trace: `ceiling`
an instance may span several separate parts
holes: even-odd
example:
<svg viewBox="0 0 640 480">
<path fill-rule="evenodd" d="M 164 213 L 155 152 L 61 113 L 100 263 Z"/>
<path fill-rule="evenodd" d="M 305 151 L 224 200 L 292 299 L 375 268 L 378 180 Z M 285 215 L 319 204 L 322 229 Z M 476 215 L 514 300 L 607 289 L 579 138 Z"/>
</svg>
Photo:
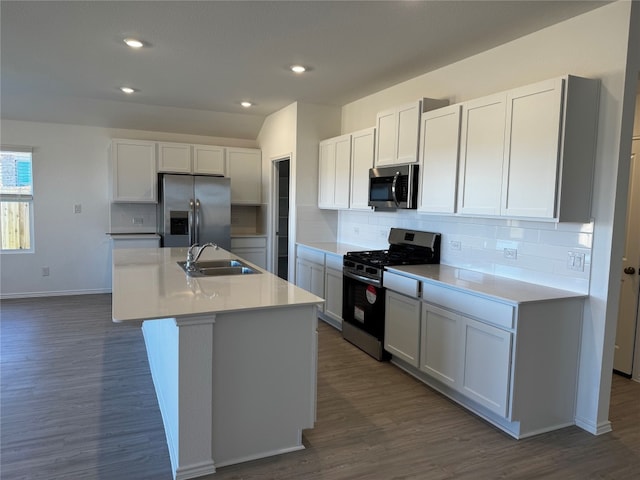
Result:
<svg viewBox="0 0 640 480">
<path fill-rule="evenodd" d="M 0 5 L 1 118 L 255 139 L 266 116 L 296 101 L 321 104 L 341 105 L 598 7 L 607 2 L 582 1 L 308 1 L 2 1 Z M 141 50 L 132 50 L 121 41 L 126 37 L 136 37 L 149 44 Z M 287 69 L 294 63 L 310 67 L 307 73 L 297 76 Z M 125 84 L 139 90 L 127 97 L 117 89 Z M 256 105 L 246 110 L 239 103 L 245 99 Z"/>
</svg>

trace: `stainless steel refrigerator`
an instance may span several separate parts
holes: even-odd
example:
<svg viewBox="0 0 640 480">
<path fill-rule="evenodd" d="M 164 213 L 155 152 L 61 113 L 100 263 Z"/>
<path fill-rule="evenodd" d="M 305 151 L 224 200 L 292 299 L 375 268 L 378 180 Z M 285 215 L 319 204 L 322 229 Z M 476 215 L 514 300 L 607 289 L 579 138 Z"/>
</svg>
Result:
<svg viewBox="0 0 640 480">
<path fill-rule="evenodd" d="M 158 224 L 162 247 L 186 247 L 196 243 L 201 244 L 212 242 L 226 250 L 230 250 L 230 179 L 224 177 L 169 174 L 162 174 L 159 179 Z"/>
</svg>

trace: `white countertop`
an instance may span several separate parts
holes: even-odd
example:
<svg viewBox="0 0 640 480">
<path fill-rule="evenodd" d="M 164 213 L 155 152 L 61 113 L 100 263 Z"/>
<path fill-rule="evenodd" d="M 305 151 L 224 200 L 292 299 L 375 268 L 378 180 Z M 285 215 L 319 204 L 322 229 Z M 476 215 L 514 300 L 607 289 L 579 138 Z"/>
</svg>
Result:
<svg viewBox="0 0 640 480">
<path fill-rule="evenodd" d="M 343 256 L 348 252 L 353 251 L 363 251 L 370 250 L 370 248 L 349 244 L 344 243 L 332 242 L 297 242 L 297 244 L 303 246 L 317 250 L 322 251 L 325 253 L 333 254 Z"/>
<path fill-rule="evenodd" d="M 416 265 L 385 267 L 388 271 L 397 273 L 423 281 L 452 287 L 494 299 L 516 304 L 570 298 L 583 298 L 588 296 L 582 293 L 558 289 L 493 275 L 449 266 L 440 264 L 441 265 Z"/>
<path fill-rule="evenodd" d="M 257 267 L 261 274 L 238 275 L 211 277 L 189 277 L 176 262 L 186 260 L 187 248 L 139 248 L 113 250 L 112 302 L 112 314 L 114 322 L 134 321 L 256 309 L 262 309 L 320 303 L 324 300 Z M 238 256 L 222 249 L 207 248 L 199 260 L 208 260 L 238 258 Z"/>
</svg>

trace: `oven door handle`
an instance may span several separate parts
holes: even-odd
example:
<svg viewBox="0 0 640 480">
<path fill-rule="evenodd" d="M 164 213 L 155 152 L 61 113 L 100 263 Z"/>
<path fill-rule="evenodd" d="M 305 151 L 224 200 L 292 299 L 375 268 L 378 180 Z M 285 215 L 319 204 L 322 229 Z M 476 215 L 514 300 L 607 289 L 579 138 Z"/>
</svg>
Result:
<svg viewBox="0 0 640 480">
<path fill-rule="evenodd" d="M 344 276 L 351 279 L 358 280 L 363 282 L 374 286 L 380 287 L 382 286 L 381 281 L 373 279 L 363 276 L 352 273 L 351 272 L 343 271 L 343 276 Z"/>
</svg>

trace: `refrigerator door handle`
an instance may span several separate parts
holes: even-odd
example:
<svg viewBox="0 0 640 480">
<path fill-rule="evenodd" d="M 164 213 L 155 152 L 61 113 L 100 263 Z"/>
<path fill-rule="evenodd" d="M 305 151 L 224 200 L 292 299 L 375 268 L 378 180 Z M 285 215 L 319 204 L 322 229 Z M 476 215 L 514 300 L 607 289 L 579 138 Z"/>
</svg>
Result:
<svg viewBox="0 0 640 480">
<path fill-rule="evenodd" d="M 196 243 L 195 241 L 194 234 L 194 227 L 193 229 L 194 223 L 194 204 L 195 206 L 193 199 L 190 199 L 189 202 L 188 223 L 188 227 L 189 245 L 190 246 Z"/>
<path fill-rule="evenodd" d="M 200 203 L 199 199 L 196 199 L 195 206 L 195 243 L 199 243 L 200 220 Z"/>
</svg>

